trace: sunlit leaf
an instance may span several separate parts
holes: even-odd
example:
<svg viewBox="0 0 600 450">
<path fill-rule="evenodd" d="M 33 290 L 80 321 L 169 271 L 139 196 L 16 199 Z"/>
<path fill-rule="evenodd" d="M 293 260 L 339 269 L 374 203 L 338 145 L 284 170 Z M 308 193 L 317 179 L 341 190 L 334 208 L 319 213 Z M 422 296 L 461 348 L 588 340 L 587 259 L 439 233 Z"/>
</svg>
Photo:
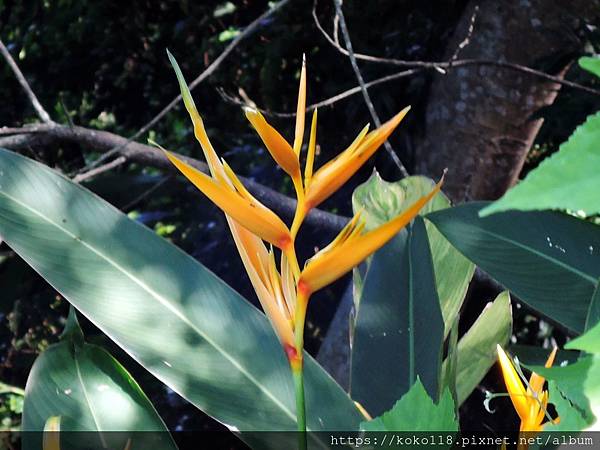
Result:
<svg viewBox="0 0 600 450">
<path fill-rule="evenodd" d="M 101 347 L 83 342 L 83 335 L 71 316 L 71 325 L 74 329 L 63 338 L 60 343 L 52 345 L 38 357 L 30 372 L 27 382 L 22 423 L 22 430 L 30 432 L 35 430 L 39 433 L 23 433 L 24 450 L 37 450 L 42 448 L 42 433 L 51 417 L 60 418 L 61 448 L 78 449 L 89 448 L 93 440 L 98 449 L 109 444 L 111 448 L 123 448 L 131 436 L 126 433 L 144 431 L 153 433 L 135 433 L 134 441 L 137 446 L 173 450 L 177 448 L 171 438 L 165 425 L 140 387 L 122 365 Z M 121 433 L 97 433 L 103 431 L 118 431 Z M 61 432 L 90 432 L 84 434 Z"/>
<path fill-rule="evenodd" d="M 448 390 L 443 393 L 439 403 L 434 403 L 418 378 L 409 391 L 399 399 L 391 410 L 368 422 L 361 422 L 361 429 L 367 431 L 400 431 L 420 432 L 427 431 L 450 432 L 458 431 L 458 427 L 453 400 Z"/>
<path fill-rule="evenodd" d="M 242 431 L 261 430 L 296 430 L 294 390 L 288 363 L 279 343 L 264 315 L 194 259 L 86 190 L 41 164 L 7 151 L 0 149 L 0 233 L 8 244 L 81 312 L 156 377 L 189 401 L 218 420 Z M 307 354 L 305 361 L 308 426 L 311 430 L 340 430 L 356 429 L 361 416 L 346 393 Z M 255 440 L 267 439 L 266 435 L 254 434 Z"/>
<path fill-rule="evenodd" d="M 587 56 L 579 58 L 578 62 L 580 67 L 598 77 L 600 77 L 600 58 L 596 57 L 588 57 Z"/>
</svg>

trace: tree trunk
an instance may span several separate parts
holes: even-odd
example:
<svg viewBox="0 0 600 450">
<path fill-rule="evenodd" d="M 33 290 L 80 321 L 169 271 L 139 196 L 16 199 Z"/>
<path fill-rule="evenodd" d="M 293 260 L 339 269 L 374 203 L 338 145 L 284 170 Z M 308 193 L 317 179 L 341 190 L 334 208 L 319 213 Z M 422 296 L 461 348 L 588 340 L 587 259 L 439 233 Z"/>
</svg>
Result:
<svg viewBox="0 0 600 450">
<path fill-rule="evenodd" d="M 449 169 L 444 189 L 454 201 L 477 199 L 496 199 L 517 181 L 527 154 L 542 124 L 542 119 L 536 118 L 534 113 L 553 102 L 560 85 L 517 71 L 492 66 L 476 65 L 452 69 L 446 75 L 436 74 L 431 87 L 425 120 L 425 136 L 418 146 L 418 172 L 438 178 L 445 167 Z M 482 59 L 520 64 L 562 76 L 582 45 L 573 31 L 581 24 L 581 17 L 597 15 L 598 1 L 536 0 L 495 0 L 469 3 L 448 47 L 446 58 L 451 58 L 461 41 L 466 37 L 476 5 L 479 5 L 470 39 L 459 55 L 460 59 Z"/>
</svg>

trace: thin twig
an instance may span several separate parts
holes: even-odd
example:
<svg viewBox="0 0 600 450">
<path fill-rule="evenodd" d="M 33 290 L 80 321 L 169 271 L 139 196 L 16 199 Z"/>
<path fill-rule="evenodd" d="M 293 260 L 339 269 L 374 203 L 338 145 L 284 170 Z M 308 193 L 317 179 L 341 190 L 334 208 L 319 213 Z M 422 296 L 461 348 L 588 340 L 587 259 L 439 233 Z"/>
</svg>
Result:
<svg viewBox="0 0 600 450">
<path fill-rule="evenodd" d="M 231 42 L 213 62 L 189 84 L 190 91 L 216 71 L 219 66 L 241 41 L 254 32 L 261 24 L 264 20 L 287 4 L 291 0 L 281 0 L 262 14 L 252 22 L 238 35 Z M 182 97 L 178 95 L 148 122 L 132 135 L 127 140 L 123 145 L 126 146 L 145 133 L 158 122 L 179 103 Z M 122 149 L 122 148 L 114 148 L 102 155 L 95 161 L 80 169 L 80 171 L 86 171 L 97 166 L 114 155 L 119 153 Z"/>
<path fill-rule="evenodd" d="M 135 206 L 144 200 L 153 193 L 165 184 L 173 179 L 174 177 L 172 174 L 163 178 L 154 184 L 148 189 L 131 201 L 122 207 L 121 210 L 126 213 L 133 209 Z"/>
<path fill-rule="evenodd" d="M 32 90 L 29 84 L 8 50 L 0 38 L 0 52 L 11 68 L 19 83 L 25 92 L 29 100 L 40 119 L 45 123 L 53 123 L 49 115 L 43 107 Z"/>
<path fill-rule="evenodd" d="M 419 68 L 423 70 L 435 70 L 442 73 L 446 73 L 448 69 L 469 66 L 490 66 L 502 68 L 525 73 L 558 84 L 595 95 L 600 96 L 600 90 L 596 89 L 577 83 L 522 65 L 514 63 L 480 59 L 462 59 L 454 61 L 444 61 L 440 62 L 432 61 L 422 61 L 420 60 L 412 61 L 390 58 L 385 58 L 353 52 L 356 60 L 362 60 L 374 63 L 384 64 L 416 69 Z M 312 15 L 317 28 L 325 38 L 337 51 L 346 56 L 349 56 L 349 52 L 338 44 L 326 31 L 319 20 L 316 11 L 318 0 L 314 0 Z"/>
<path fill-rule="evenodd" d="M 354 55 L 351 41 L 349 33 L 342 9 L 342 0 L 334 0 L 336 11 L 336 15 L 339 21 L 339 26 L 343 36 L 350 61 L 356 77 L 361 89 L 363 97 L 372 118 L 377 128 L 381 126 L 381 122 L 368 93 L 368 91 Z M 408 176 L 408 172 L 400 160 L 389 142 L 387 140 L 383 143 L 388 154 L 400 172 L 403 178 Z"/>
<path fill-rule="evenodd" d="M 79 174 L 74 177 L 73 180 L 76 183 L 80 183 L 91 178 L 96 176 L 100 174 L 111 170 L 125 163 L 128 159 L 124 156 L 119 156 L 119 157 L 105 164 L 85 172 Z"/>
<path fill-rule="evenodd" d="M 308 106 L 306 110 L 308 113 L 316 108 L 321 108 L 327 106 L 331 106 L 340 101 L 351 96 L 358 94 L 362 91 L 360 86 L 356 86 L 333 96 Z M 409 69 L 382 77 L 365 83 L 365 87 L 369 88 L 376 85 L 413 75 L 422 71 L 424 69 L 419 68 L 415 69 Z M 246 102 L 227 93 L 221 88 L 217 88 L 217 91 L 226 102 L 241 106 L 248 106 Z M 263 114 L 273 117 L 286 118 L 292 118 L 296 116 L 296 112 L 285 112 L 268 110 L 254 107 Z"/>
<path fill-rule="evenodd" d="M 461 52 L 463 48 L 467 46 L 470 42 L 474 29 L 475 22 L 479 11 L 479 5 L 475 5 L 473 13 L 471 16 L 467 33 L 464 39 L 460 42 L 455 51 L 449 61 L 456 61 L 460 52 Z"/>
</svg>

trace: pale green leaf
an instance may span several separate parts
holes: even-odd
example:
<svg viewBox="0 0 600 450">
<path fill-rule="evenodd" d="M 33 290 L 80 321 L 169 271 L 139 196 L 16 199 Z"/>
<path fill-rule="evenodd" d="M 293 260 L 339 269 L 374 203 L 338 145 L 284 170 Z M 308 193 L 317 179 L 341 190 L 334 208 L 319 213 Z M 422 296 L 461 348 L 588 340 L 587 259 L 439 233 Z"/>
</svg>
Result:
<svg viewBox="0 0 600 450">
<path fill-rule="evenodd" d="M 508 291 L 503 291 L 492 303 L 488 303 L 483 311 L 468 331 L 463 336 L 458 342 L 456 387 L 459 406 L 462 404 L 483 378 L 496 360 L 496 347 L 499 343 L 503 348 L 508 343 L 512 330 L 512 314 L 510 298 Z M 442 372 L 443 374 L 448 364 L 446 359 Z"/>
<path fill-rule="evenodd" d="M 391 410 L 370 421 L 360 423 L 361 430 L 377 432 L 387 431 L 396 432 L 408 431 L 413 432 L 435 431 L 442 432 L 453 432 L 458 431 L 458 424 L 455 414 L 455 407 L 450 393 L 447 389 L 441 397 L 439 403 L 434 403 L 418 378 L 412 388 L 398 400 Z"/>
</svg>

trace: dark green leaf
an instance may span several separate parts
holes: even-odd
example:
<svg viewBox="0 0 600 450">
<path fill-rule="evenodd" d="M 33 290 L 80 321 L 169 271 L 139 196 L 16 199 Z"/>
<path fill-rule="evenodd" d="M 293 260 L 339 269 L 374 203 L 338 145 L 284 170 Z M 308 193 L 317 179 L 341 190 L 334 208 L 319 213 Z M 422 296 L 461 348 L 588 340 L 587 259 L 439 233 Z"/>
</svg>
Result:
<svg viewBox="0 0 600 450">
<path fill-rule="evenodd" d="M 600 227 L 564 214 L 553 212 L 506 212 L 483 218 L 478 217 L 478 212 L 489 203 L 475 202 L 432 213 L 427 216 L 450 242 L 467 257 L 531 307 L 577 332 L 583 331 L 589 305 L 600 271 Z"/>
<path fill-rule="evenodd" d="M 597 324 L 600 323 L 600 280 L 599 280 L 589 305 L 588 312 L 586 318 L 585 327 L 585 331 L 589 330 Z"/>
<path fill-rule="evenodd" d="M 9 245 L 86 316 L 144 367 L 175 391 L 195 405 L 220 421 L 240 430 L 296 430 L 294 391 L 289 366 L 280 345 L 264 315 L 195 260 L 86 190 L 40 164 L 5 150 L 0 150 L 0 232 Z M 314 430 L 356 429 L 361 417 L 349 397 L 308 355 L 305 361 L 308 428 Z"/>
<path fill-rule="evenodd" d="M 432 398 L 437 396 L 444 327 L 435 286 L 432 261 L 423 219 L 417 217 L 410 229 L 409 233 L 403 232 L 374 256 L 366 276 L 355 329 L 352 351 L 351 390 L 353 398 L 361 403 L 371 415 L 377 415 L 390 408 L 396 399 L 408 391 L 419 376 Z"/>
</svg>

